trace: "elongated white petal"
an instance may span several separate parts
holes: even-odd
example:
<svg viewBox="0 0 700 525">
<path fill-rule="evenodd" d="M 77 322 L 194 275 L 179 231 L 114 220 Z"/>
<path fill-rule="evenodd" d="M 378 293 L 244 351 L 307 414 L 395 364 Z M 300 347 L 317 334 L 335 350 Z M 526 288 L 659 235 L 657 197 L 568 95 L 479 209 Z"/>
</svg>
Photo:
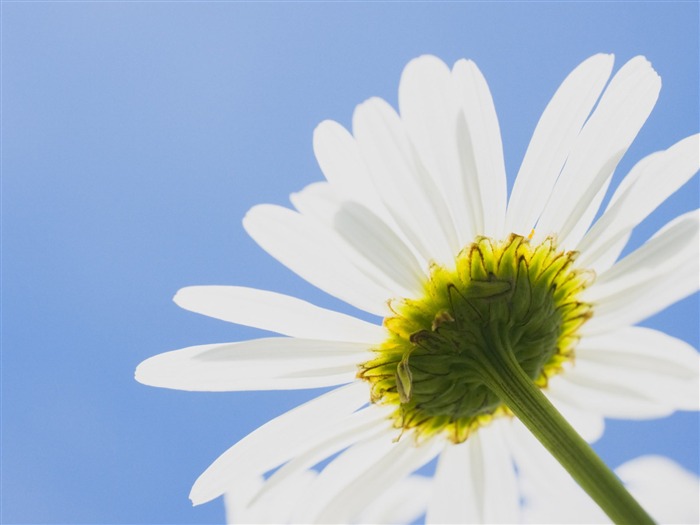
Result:
<svg viewBox="0 0 700 525">
<path fill-rule="evenodd" d="M 471 196 L 475 202 L 471 202 L 465 185 L 470 177 L 477 178 L 477 172 L 463 170 L 460 155 L 463 148 L 472 147 L 470 143 L 466 144 L 458 142 L 457 127 L 459 118 L 463 117 L 456 95 L 451 72 L 445 63 L 433 56 L 426 55 L 410 61 L 402 73 L 399 91 L 399 105 L 401 117 L 424 166 L 436 182 L 444 200 L 449 209 L 457 236 L 458 245 L 451 246 L 455 254 L 466 244 L 472 242 L 476 235 L 483 227 L 483 213 L 481 209 L 481 196 L 477 193 Z"/>
<path fill-rule="evenodd" d="M 503 436 L 510 431 L 510 420 L 503 419 L 499 421 L 495 421 L 487 427 L 483 428 L 479 431 L 479 440 L 477 444 L 481 449 L 485 470 L 483 491 L 484 499 L 484 521 L 488 523 L 513 523 L 518 521 L 519 513 L 519 495 L 513 461 L 511 453 Z"/>
<path fill-rule="evenodd" d="M 528 485 L 533 484 L 545 493 L 557 488 L 557 479 L 561 476 L 570 477 L 559 463 L 518 419 L 512 419 L 510 431 L 505 436 L 515 463 L 517 465 L 519 481 L 521 481 L 522 496 L 526 498 L 529 492 Z"/>
<path fill-rule="evenodd" d="M 266 338 L 234 343 L 201 345 L 164 353 L 147 359 L 136 368 L 136 380 L 152 386 L 194 391 L 231 391 L 254 390 L 299 389 L 331 386 L 352 382 L 355 378 L 358 364 L 372 357 L 367 345 L 363 343 L 326 341 L 291 338 Z"/>
<path fill-rule="evenodd" d="M 506 231 L 528 235 L 536 223 L 551 193 L 555 183 L 567 159 L 584 124 L 600 95 L 610 75 L 614 60 L 612 55 L 598 54 L 586 60 L 573 71 L 563 82 L 545 109 L 538 123 L 518 173 L 508 205 Z"/>
<path fill-rule="evenodd" d="M 425 513 L 428 497 L 430 493 L 432 480 L 426 476 L 412 475 L 388 487 L 386 491 L 376 500 L 361 512 L 357 523 L 384 524 L 401 524 L 412 523 Z"/>
<path fill-rule="evenodd" d="M 356 382 L 324 394 L 270 421 L 257 429 L 230 448 L 223 454 L 196 480 L 189 497 L 195 505 L 207 502 L 219 496 L 235 485 L 240 476 L 261 474 L 285 462 L 304 449 L 305 442 L 334 423 L 341 420 L 368 402 L 369 395 L 366 384 Z"/>
<path fill-rule="evenodd" d="M 578 403 L 578 399 L 570 397 L 568 389 L 559 387 L 560 379 L 564 374 L 551 378 L 549 382 L 548 388 L 544 393 L 555 407 L 574 428 L 587 442 L 592 443 L 598 440 L 602 435 L 604 431 L 604 421 L 603 417 L 600 413 L 581 408 Z"/>
<path fill-rule="evenodd" d="M 385 408 L 377 405 L 371 405 L 352 414 L 333 426 L 333 433 L 323 432 L 309 440 L 305 445 L 306 450 L 292 459 L 277 470 L 268 478 L 261 493 L 255 496 L 255 500 L 270 490 L 275 490 L 277 487 L 304 470 L 312 467 L 323 460 L 348 447 L 378 434 L 386 435 L 386 431 L 391 425 L 387 420 L 389 413 Z"/>
<path fill-rule="evenodd" d="M 475 233 L 500 239 L 505 234 L 504 229 L 507 195 L 505 170 L 501 137 L 498 120 L 489 88 L 481 72 L 473 61 L 458 60 L 452 70 L 455 93 L 463 115 L 458 128 L 459 137 L 469 143 L 460 143 L 459 147 L 471 152 L 476 169 L 478 192 L 480 198 L 483 217 L 483 229 Z"/>
<path fill-rule="evenodd" d="M 625 64 L 613 78 L 592 115 L 583 128 L 570 154 L 537 226 L 537 238 L 555 233 L 564 247 L 575 247 L 586 232 L 597 211 L 618 161 L 632 142 L 651 111 L 657 99 L 661 84 L 661 80 L 644 57 L 636 57 Z"/>
<path fill-rule="evenodd" d="M 311 220 L 291 210 L 282 207 L 270 205 L 260 205 L 252 208 L 242 222 L 246 230 L 251 236 L 264 250 L 307 281 L 339 299 L 368 312 L 383 316 L 387 313 L 386 300 L 392 296 L 391 291 L 380 283 L 374 282 L 359 268 L 349 260 L 347 250 L 325 230 Z"/>
<path fill-rule="evenodd" d="M 691 178 L 700 168 L 700 135 L 694 135 L 680 141 L 668 149 L 649 156 L 637 163 L 615 192 L 605 212 L 585 236 L 577 248 L 581 255 L 577 261 L 581 266 L 601 272 L 605 270 L 617 259 L 627 240 L 632 229 Z"/>
<path fill-rule="evenodd" d="M 289 523 L 289 518 L 301 496 L 316 477 L 317 473 L 311 470 L 307 470 L 298 473 L 274 490 L 266 493 L 264 497 L 254 502 L 251 496 L 267 483 L 261 476 L 248 476 L 238 480 L 236 486 L 229 489 L 224 495 L 227 523 L 232 525 L 255 524 L 278 524 Z"/>
<path fill-rule="evenodd" d="M 429 503 L 426 518 L 426 524 L 445 524 L 468 523 L 475 521 L 470 519 L 476 511 L 473 503 L 479 503 L 480 499 L 474 502 L 473 495 L 466 492 L 465 488 L 471 485 L 479 487 L 482 482 L 481 477 L 472 478 L 481 474 L 479 471 L 473 474 L 471 466 L 469 445 L 470 439 L 466 442 L 458 445 L 446 444 L 439 457 L 431 499 Z"/>
<path fill-rule="evenodd" d="M 698 236 L 698 210 L 680 216 L 672 221 L 644 245 L 600 275 L 592 286 L 584 291 L 581 299 L 594 304 L 594 317 L 582 327 L 583 334 L 593 334 L 619 326 L 634 324 L 698 290 L 699 283 Z"/>
<path fill-rule="evenodd" d="M 577 406 L 583 411 L 590 411 L 605 417 L 624 419 L 643 419 L 664 417 L 673 413 L 673 408 L 667 405 L 650 401 L 640 396 L 638 390 L 627 387 L 623 384 L 604 382 L 599 381 L 584 372 L 575 376 L 556 378 L 557 396 L 571 404 Z"/>
<path fill-rule="evenodd" d="M 456 235 L 444 201 L 438 189 L 421 164 L 397 114 L 384 100 L 373 98 L 358 106 L 353 114 L 353 131 L 361 152 L 366 161 L 375 186 L 391 215 L 403 233 L 426 261 L 433 259 L 442 262 L 451 262 L 454 256 L 452 247 L 456 244 Z"/>
<path fill-rule="evenodd" d="M 234 484 L 228 487 L 224 496 L 224 500 L 226 515 L 226 523 L 231 525 L 245 523 L 265 523 L 265 520 L 260 518 L 258 510 L 249 508 L 249 502 L 254 493 L 258 491 L 263 485 L 264 480 L 261 475 L 250 476 L 245 479 L 237 479 Z"/>
<path fill-rule="evenodd" d="M 270 291 L 234 286 L 194 286 L 180 289 L 174 298 L 175 303 L 185 309 L 225 321 L 275 332 L 280 334 L 298 338 L 358 342 L 373 344 L 381 341 L 386 335 L 381 327 L 348 315 L 321 308 L 300 299 Z"/>
<path fill-rule="evenodd" d="M 536 440 L 516 421 L 514 425 L 516 429 L 512 441 L 516 459 L 523 503 L 523 523 L 559 523 L 563 524 L 600 523 L 609 523 L 609 519 L 544 447 Z"/>
<path fill-rule="evenodd" d="M 569 524 L 592 523 L 610 523 L 610 519 L 552 458 L 542 447 L 533 442 L 528 454 L 519 454 L 518 459 L 520 479 L 524 498 L 523 512 L 526 523 L 554 523 Z M 641 456 L 620 466 L 615 471 L 632 495 L 658 523 L 698 523 L 699 481 L 697 476 L 685 470 L 674 462 L 661 456 Z"/>
<path fill-rule="evenodd" d="M 700 478 L 669 459 L 661 456 L 649 456 L 636 458 L 618 467 L 615 471 L 631 493 L 645 508 L 651 515 L 661 523 L 700 523 Z"/>
<path fill-rule="evenodd" d="M 386 487 L 398 482 L 433 458 L 437 452 L 434 440 L 417 447 L 411 439 L 405 439 L 394 442 L 396 431 L 392 429 L 371 440 L 359 443 L 348 449 L 335 459 L 322 471 L 302 504 L 303 512 L 295 517 L 297 521 L 308 523 L 342 523 L 351 521 L 364 506 L 369 504 L 379 496 Z"/>
<path fill-rule="evenodd" d="M 565 375 L 567 380 L 597 391 L 601 394 L 608 394 L 612 397 L 617 397 L 617 389 L 623 389 L 634 397 L 630 404 L 650 405 L 652 411 L 656 405 L 676 410 L 700 410 L 699 390 L 700 356 L 692 346 L 678 339 L 656 330 L 640 327 L 626 327 L 609 334 L 584 337 L 576 349 L 576 366 Z M 595 393 L 581 400 L 582 405 L 596 397 Z M 609 402 L 602 401 L 608 407 L 616 403 L 612 398 Z"/>
<path fill-rule="evenodd" d="M 349 251 L 357 255 L 354 261 L 366 274 L 372 274 L 374 279 L 386 283 L 395 296 L 414 296 L 421 292 L 427 264 L 421 265 L 405 242 L 384 221 L 363 205 L 352 201 L 343 200 L 327 183 L 315 183 L 290 196 L 291 201 L 302 214 L 312 217 L 332 230 L 347 247 Z"/>
<path fill-rule="evenodd" d="M 270 489 L 270 480 L 264 480 L 262 476 L 248 476 L 237 480 L 235 486 L 229 488 L 224 495 L 227 523 L 231 525 L 254 524 L 274 524 L 293 523 L 290 518 L 319 473 L 313 470 L 302 470 L 285 479 L 282 483 Z M 398 524 L 411 523 L 424 514 L 431 488 L 432 478 L 419 475 L 413 475 L 384 488 L 378 499 L 368 506 L 358 510 L 359 516 L 355 523 L 390 524 Z M 264 486 L 263 495 L 257 498 L 251 497 Z"/>
<path fill-rule="evenodd" d="M 432 497 L 429 504 L 426 522 L 432 524 L 463 523 L 515 523 L 519 521 L 519 495 L 512 456 L 504 435 L 511 431 L 509 427 L 510 421 L 500 420 L 478 430 L 465 442 L 459 445 L 448 444 L 440 455 Z"/>
<path fill-rule="evenodd" d="M 349 199 L 363 204 L 384 219 L 388 214 L 375 188 L 369 172 L 355 140 L 348 131 L 336 122 L 328 120 L 320 123 L 314 131 L 313 146 L 317 160 L 326 178 L 338 193 Z"/>
<path fill-rule="evenodd" d="M 578 485 L 571 476 L 531 433 L 525 427 L 519 420 L 514 419 L 511 433 L 507 436 L 518 470 L 518 477 L 521 499 L 521 523 L 607 523 L 606 516 Z M 597 511 L 591 520 L 587 510 L 591 508 Z M 584 506 L 584 514 L 579 513 L 579 504 Z"/>
<path fill-rule="evenodd" d="M 639 327 L 627 327 L 609 334 L 584 337 L 578 346 L 576 364 L 565 373 L 550 379 L 550 390 L 558 397 L 586 412 L 615 418 L 640 419 L 666 416 L 676 410 L 698 410 L 698 378 L 700 358 L 695 350 L 684 342 L 657 331 Z"/>
</svg>

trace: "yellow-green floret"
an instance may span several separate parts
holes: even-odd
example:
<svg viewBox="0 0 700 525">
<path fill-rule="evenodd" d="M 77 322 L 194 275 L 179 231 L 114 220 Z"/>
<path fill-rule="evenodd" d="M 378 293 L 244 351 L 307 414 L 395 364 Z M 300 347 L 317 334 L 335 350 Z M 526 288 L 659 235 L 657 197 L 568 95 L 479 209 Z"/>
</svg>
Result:
<svg viewBox="0 0 700 525">
<path fill-rule="evenodd" d="M 563 363 L 572 359 L 579 327 L 592 315 L 591 306 L 578 300 L 580 293 L 592 280 L 593 273 L 572 268 L 576 252 L 558 251 L 552 237 L 535 246 L 523 236 L 513 234 L 503 242 L 481 237 L 458 254 L 454 271 L 433 263 L 421 298 L 393 300 L 390 305 L 395 315 L 383 321 L 390 334 L 387 340 L 374 349 L 376 357 L 360 366 L 359 377 L 370 382 L 372 402 L 397 406 L 393 414 L 394 425 L 404 430 L 414 429 L 418 436 L 427 437 L 443 431 L 456 443 L 464 441 L 473 429 L 508 410 L 482 379 L 480 364 L 494 351 L 511 352 L 524 371 L 541 387 L 546 386 L 548 377 L 561 371 Z"/>
</svg>

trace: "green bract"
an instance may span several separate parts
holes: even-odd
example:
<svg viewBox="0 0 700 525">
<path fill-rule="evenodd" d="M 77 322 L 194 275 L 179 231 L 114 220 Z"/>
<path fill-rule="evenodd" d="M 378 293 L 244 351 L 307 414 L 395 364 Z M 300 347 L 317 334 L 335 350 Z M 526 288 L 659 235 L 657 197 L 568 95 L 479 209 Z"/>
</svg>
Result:
<svg viewBox="0 0 700 525">
<path fill-rule="evenodd" d="M 418 434 L 426 437 L 444 430 L 455 443 L 464 441 L 472 430 L 498 414 L 508 414 L 508 409 L 484 382 L 482 371 L 492 352 L 511 352 L 525 373 L 541 387 L 546 387 L 548 377 L 561 371 L 562 362 L 572 359 L 578 329 L 592 314 L 591 306 L 578 300 L 579 293 L 592 281 L 593 273 L 572 268 L 576 253 L 558 251 L 552 237 L 537 246 L 522 236 L 513 234 L 504 242 L 481 237 L 458 254 L 454 271 L 433 263 L 421 298 L 394 300 L 389 304 L 396 315 L 385 319 L 384 324 L 390 333 L 389 338 L 375 349 L 376 357 L 360 366 L 359 377 L 371 382 L 372 402 L 398 405 L 394 415 L 395 426 L 404 430 L 415 429 Z"/>
</svg>

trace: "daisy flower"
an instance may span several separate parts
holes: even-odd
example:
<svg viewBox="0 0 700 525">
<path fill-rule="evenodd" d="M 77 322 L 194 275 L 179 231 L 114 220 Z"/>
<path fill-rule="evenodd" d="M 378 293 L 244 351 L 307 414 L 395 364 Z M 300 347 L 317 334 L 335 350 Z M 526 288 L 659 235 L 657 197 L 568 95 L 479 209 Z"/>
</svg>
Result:
<svg viewBox="0 0 700 525">
<path fill-rule="evenodd" d="M 373 323 L 270 291 L 230 286 L 189 287 L 179 291 L 174 301 L 187 310 L 282 335 L 242 342 L 197 346 L 158 355 L 138 365 L 136 380 L 149 385 L 187 390 L 226 391 L 338 387 L 260 427 L 223 454 L 197 479 L 190 496 L 196 505 L 220 496 L 239 479 L 252 479 L 275 469 L 254 499 L 327 458 L 333 458 L 298 499 L 287 522 L 346 522 L 357 518 L 357 511 L 379 499 L 385 490 L 438 456 L 427 514 L 428 523 L 520 521 L 519 476 L 536 468 L 518 448 L 537 441 L 516 439 L 517 416 L 615 521 L 650 520 L 583 440 L 594 441 L 603 431 L 603 418 L 658 418 L 679 410 L 698 410 L 698 353 L 687 344 L 664 333 L 634 324 L 698 290 L 698 210 L 677 217 L 633 253 L 619 259 L 634 227 L 698 171 L 699 137 L 695 134 L 637 162 L 601 210 L 614 170 L 650 113 L 660 92 L 661 80 L 643 56 L 630 60 L 611 78 L 613 56 L 600 54 L 583 62 L 562 83 L 540 118 L 509 197 L 498 120 L 486 81 L 473 61 L 460 60 L 451 69 L 432 55 L 410 61 L 400 80 L 398 113 L 382 99 L 372 98 L 355 108 L 351 133 L 335 122 L 322 122 L 314 132 L 314 151 L 326 179 L 290 196 L 295 210 L 273 205 L 254 206 L 243 220 L 245 229 L 263 249 L 312 285 L 383 321 Z"/>
</svg>

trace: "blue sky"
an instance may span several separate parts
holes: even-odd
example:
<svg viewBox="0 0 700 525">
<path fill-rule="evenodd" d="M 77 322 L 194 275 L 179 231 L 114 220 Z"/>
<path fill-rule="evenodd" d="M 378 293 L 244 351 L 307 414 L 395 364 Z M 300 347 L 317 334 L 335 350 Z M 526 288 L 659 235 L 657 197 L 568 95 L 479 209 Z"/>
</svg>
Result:
<svg viewBox="0 0 700 525">
<path fill-rule="evenodd" d="M 170 300 L 179 287 L 197 284 L 237 284 L 277 290 L 350 313 L 352 309 L 314 289 L 266 255 L 245 234 L 239 221 L 250 207 L 261 202 L 288 204 L 288 194 L 321 178 L 311 147 L 312 130 L 327 117 L 349 125 L 354 106 L 372 95 L 396 103 L 399 74 L 409 59 L 430 52 L 450 63 L 462 57 L 474 58 L 490 83 L 501 125 L 510 184 L 541 111 L 565 75 L 583 59 L 597 52 L 614 52 L 617 67 L 636 54 L 647 55 L 664 80 L 658 106 L 617 170 L 614 185 L 641 157 L 698 131 L 698 2 L 289 3 L 3 2 L 2 11 L 2 521 L 10 523 L 222 523 L 221 501 L 192 509 L 187 496 L 193 481 L 221 452 L 266 420 L 317 394 L 316 390 L 287 393 L 190 393 L 144 387 L 133 380 L 134 366 L 156 353 L 196 344 L 239 340 L 259 335 L 255 330 L 227 324 L 178 309 Z M 612 422 L 596 448 L 613 467 L 641 453 L 664 453 L 698 473 L 698 415 L 684 412 L 662 420 L 632 423 Z M 698 346 L 698 295 L 644 322 Z M 676 214 L 699 207 L 697 176 L 641 226 L 631 241 L 635 247 Z"/>
</svg>

